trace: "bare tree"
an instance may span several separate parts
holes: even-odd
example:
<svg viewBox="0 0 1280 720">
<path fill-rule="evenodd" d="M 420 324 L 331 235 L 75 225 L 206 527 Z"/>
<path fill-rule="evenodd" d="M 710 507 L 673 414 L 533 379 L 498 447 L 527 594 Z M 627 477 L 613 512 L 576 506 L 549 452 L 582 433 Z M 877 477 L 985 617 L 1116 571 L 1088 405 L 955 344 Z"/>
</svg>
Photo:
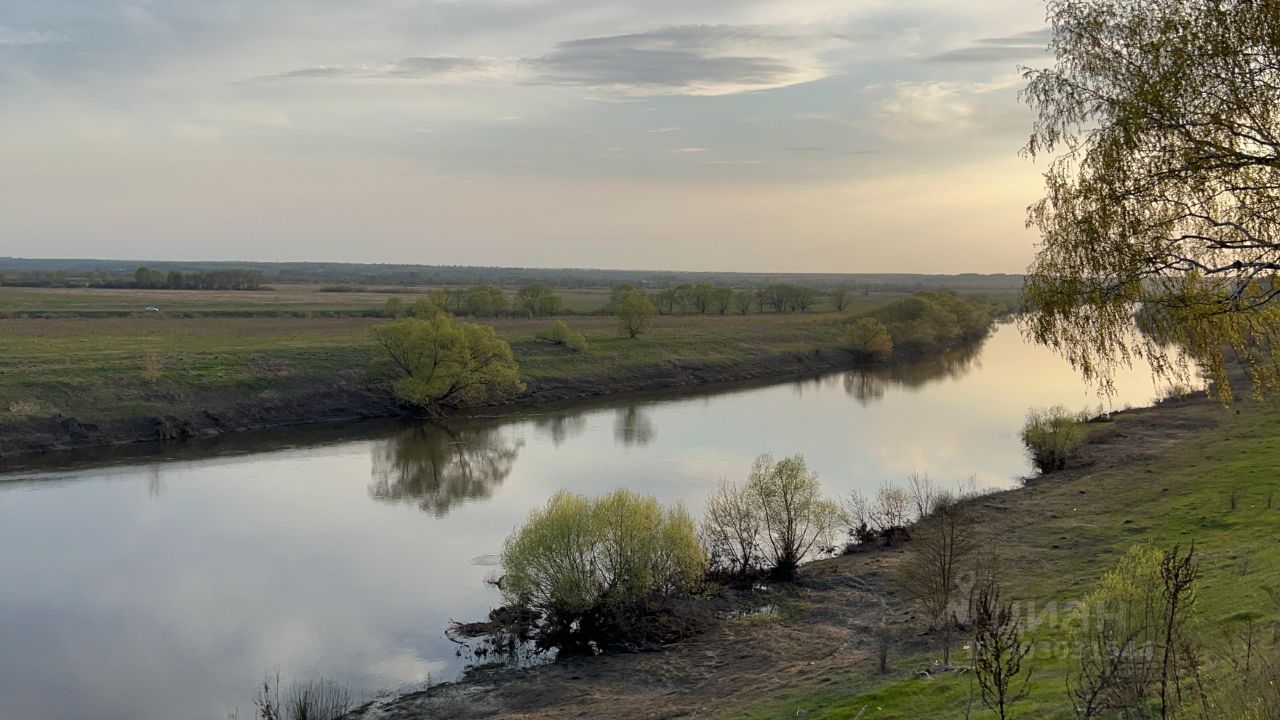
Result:
<svg viewBox="0 0 1280 720">
<path fill-rule="evenodd" d="M 759 569 L 764 557 L 759 544 L 762 524 L 759 510 L 746 486 L 722 481 L 714 494 L 708 498 L 701 528 L 702 539 L 707 548 L 714 568 L 725 571 L 733 575 L 742 576 Z"/>
<path fill-rule="evenodd" d="M 1023 661 L 1032 649 L 1031 643 L 1022 641 L 1020 620 L 1014 615 L 1011 603 L 1002 602 L 998 585 L 991 584 L 979 589 L 974 607 L 974 671 L 980 687 L 982 703 L 1002 720 L 1007 720 L 1009 707 L 1026 697 L 1029 691 L 1030 670 L 1023 674 Z"/>
<path fill-rule="evenodd" d="M 978 544 L 972 518 L 961 505 L 949 505 L 939 509 L 929 518 L 919 523 L 914 529 L 907 557 L 898 571 L 897 581 L 903 595 L 916 604 L 937 629 L 942 631 L 943 663 L 949 664 L 952 639 L 957 620 L 957 608 L 961 607 L 965 599 L 960 583 L 961 569 Z"/>
<path fill-rule="evenodd" d="M 889 662 L 890 653 L 901 637 L 904 612 L 902 605 L 885 587 L 872 584 L 864 578 L 853 578 L 852 585 L 869 596 L 877 607 L 876 614 L 868 629 L 868 634 L 872 640 L 877 659 L 878 672 L 885 675 L 891 670 Z"/>
<path fill-rule="evenodd" d="M 910 518 L 910 497 L 907 492 L 896 486 L 884 485 L 877 492 L 873 515 L 877 529 L 885 536 L 887 540 L 891 540 L 894 532 L 905 528 Z"/>
<path fill-rule="evenodd" d="M 1186 631 L 1195 597 L 1195 582 L 1198 576 L 1198 564 L 1195 558 L 1195 548 L 1193 543 L 1185 555 L 1181 555 L 1177 546 L 1162 555 L 1160 565 L 1163 605 L 1162 621 L 1163 639 L 1160 678 L 1161 717 L 1167 719 L 1182 703 L 1183 671 L 1198 672 L 1194 651 L 1195 645 L 1187 635 Z"/>
</svg>

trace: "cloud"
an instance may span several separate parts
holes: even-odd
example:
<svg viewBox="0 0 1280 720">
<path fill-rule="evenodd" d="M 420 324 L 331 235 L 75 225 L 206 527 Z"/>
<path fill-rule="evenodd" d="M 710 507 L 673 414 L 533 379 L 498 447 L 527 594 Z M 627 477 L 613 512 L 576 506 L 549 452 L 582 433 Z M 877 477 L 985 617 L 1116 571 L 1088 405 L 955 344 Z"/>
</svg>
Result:
<svg viewBox="0 0 1280 720">
<path fill-rule="evenodd" d="M 780 88 L 821 79 L 831 72 L 822 58 L 826 53 L 849 42 L 848 37 L 832 34 L 794 33 L 758 26 L 694 25 L 664 27 L 640 33 L 569 40 L 557 43 L 543 55 L 503 59 L 487 57 L 447 56 L 410 57 L 379 65 L 329 66 L 306 67 L 260 78 L 269 81 L 308 80 L 387 80 L 498 79 L 526 84 L 580 87 L 603 93 L 630 96 L 691 95 L 711 96 Z"/>
<path fill-rule="evenodd" d="M 894 141 L 915 143 L 927 138 L 946 138 L 970 132 L 979 127 L 996 124 L 1009 108 L 1018 109 L 1017 104 L 1003 95 L 1021 83 L 1021 78 L 1016 72 L 983 82 L 940 81 L 922 82 L 900 82 L 895 84 L 891 95 L 880 104 L 877 120 L 877 129 L 880 135 Z"/>
<path fill-rule="evenodd" d="M 601 91 L 635 95 L 721 95 L 784 87 L 820 79 L 828 74 L 821 55 L 846 41 L 837 35 L 791 34 L 755 26 L 695 25 L 665 27 L 641 33 L 579 39 L 558 43 L 551 52 L 527 62 L 536 74 L 532 82 L 586 87 Z"/>
<path fill-rule="evenodd" d="M 22 46 L 44 45 L 65 40 L 65 37 L 51 33 L 31 30 L 21 31 L 0 24 L 0 46 L 9 46 L 13 47 Z"/>
<path fill-rule="evenodd" d="M 972 45 L 947 51 L 930 56 L 927 60 L 934 63 L 966 64 L 1009 63 L 1020 60 L 1040 58 L 1047 53 L 1047 46 L 1051 36 L 1051 29 L 1044 29 L 1025 32 L 1007 36 L 979 39 Z"/>
<path fill-rule="evenodd" d="M 666 151 L 673 154 L 693 154 L 706 152 L 708 148 L 702 147 L 685 147 L 683 148 L 679 148 Z"/>
<path fill-rule="evenodd" d="M 377 65 L 331 66 L 320 66 L 308 67 L 258 78 L 263 81 L 310 80 L 409 80 L 420 81 L 450 79 L 473 79 L 479 76 L 498 74 L 504 62 L 491 58 L 439 56 L 405 57 L 393 62 Z"/>
</svg>

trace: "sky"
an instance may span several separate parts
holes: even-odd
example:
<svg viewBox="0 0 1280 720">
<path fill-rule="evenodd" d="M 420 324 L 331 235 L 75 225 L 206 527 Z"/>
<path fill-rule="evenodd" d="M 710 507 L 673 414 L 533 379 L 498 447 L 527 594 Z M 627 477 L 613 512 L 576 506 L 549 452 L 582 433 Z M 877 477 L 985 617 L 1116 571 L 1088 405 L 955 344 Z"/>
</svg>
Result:
<svg viewBox="0 0 1280 720">
<path fill-rule="evenodd" d="M 1038 0 L 448 0 L 138 0 L 5 0 L 0 5 L 0 256 L 195 260 L 303 260 L 562 267 L 806 272 L 1022 272 L 1032 257 L 1037 236 L 1025 228 L 1025 208 L 1041 194 L 1041 167 L 1017 154 L 1030 131 L 1031 112 L 1018 101 L 1022 67 L 1047 65 L 1044 5 Z"/>
</svg>

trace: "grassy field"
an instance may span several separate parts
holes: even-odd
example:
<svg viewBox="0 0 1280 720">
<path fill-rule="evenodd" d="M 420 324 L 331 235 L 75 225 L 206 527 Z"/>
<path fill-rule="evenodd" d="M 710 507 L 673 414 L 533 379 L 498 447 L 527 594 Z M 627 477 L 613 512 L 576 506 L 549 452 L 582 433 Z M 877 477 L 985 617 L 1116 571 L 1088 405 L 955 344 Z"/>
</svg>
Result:
<svg viewBox="0 0 1280 720">
<path fill-rule="evenodd" d="M 327 292 L 325 286 L 280 284 L 270 290 L 233 292 L 229 291 L 150 290 L 141 289 L 0 287 L 0 318 L 87 316 L 91 317 L 145 315 L 147 307 L 157 307 L 169 316 L 287 316 L 303 318 L 333 314 L 356 315 L 379 313 L 389 297 L 400 296 L 409 306 L 433 287 L 361 287 L 351 292 Z M 609 301 L 610 288 L 557 289 L 567 313 L 584 315 L 600 312 Z M 851 309 L 873 307 L 905 293 L 877 292 L 853 295 Z M 819 313 L 834 311 L 828 298 L 822 298 L 811 311 Z M 504 291 L 513 306 L 517 287 L 504 287 Z"/>
<path fill-rule="evenodd" d="M 399 411 L 384 384 L 366 373 L 374 354 L 369 328 L 388 320 L 375 315 L 390 294 L 320 292 L 315 286 L 287 286 L 273 291 L 231 292 L 0 288 L 0 455 L 319 420 L 383 416 Z M 841 346 L 844 329 L 836 313 L 815 311 L 807 313 L 659 317 L 649 333 L 633 341 L 622 336 L 613 317 L 605 315 L 566 315 L 569 325 L 587 336 L 590 350 L 582 354 L 536 339 L 552 319 L 512 317 L 475 319 L 490 324 L 511 344 L 529 392 L 521 402 L 539 403 L 618 393 L 829 369 L 850 360 Z M 567 290 L 564 297 L 579 308 L 597 308 L 607 300 L 607 290 Z M 858 296 L 851 309 L 868 309 L 904 296 L 889 293 Z M 78 424 L 93 424 L 78 437 Z M 163 312 L 141 312 L 150 304 Z"/>
<path fill-rule="evenodd" d="M 1280 409 L 1256 404 L 1234 414 L 1202 399 L 1125 415 L 1101 429 L 1093 450 L 1097 467 L 1053 477 L 1029 488 L 998 495 L 978 504 L 982 523 L 992 533 L 1007 562 L 1005 596 L 1018 602 L 1025 617 L 1039 618 L 1029 637 L 1038 644 L 1029 662 L 1034 671 L 1029 698 L 1015 706 L 1012 717 L 1065 719 L 1074 717 L 1066 692 L 1067 636 L 1063 626 L 1069 611 L 1132 544 L 1143 543 L 1166 549 L 1179 544 L 1184 550 L 1194 541 L 1200 564 L 1197 633 L 1208 644 L 1204 659 L 1211 689 L 1224 669 L 1224 636 L 1252 617 L 1260 630 L 1280 620 L 1280 610 L 1262 588 L 1280 586 L 1280 544 L 1275 531 L 1280 520 L 1280 480 L 1274 472 L 1280 461 Z M 971 676 L 948 673 L 922 676 L 937 654 L 918 652 L 893 659 L 894 672 L 887 677 L 876 674 L 872 661 L 861 671 L 812 686 L 725 716 L 739 718 L 803 717 L 830 720 L 852 718 L 967 718 Z M 975 697 L 971 717 L 994 717 Z M 968 654 L 961 650 L 952 663 L 963 664 Z M 1230 498 L 1234 491 L 1241 494 L 1233 511 Z"/>
</svg>

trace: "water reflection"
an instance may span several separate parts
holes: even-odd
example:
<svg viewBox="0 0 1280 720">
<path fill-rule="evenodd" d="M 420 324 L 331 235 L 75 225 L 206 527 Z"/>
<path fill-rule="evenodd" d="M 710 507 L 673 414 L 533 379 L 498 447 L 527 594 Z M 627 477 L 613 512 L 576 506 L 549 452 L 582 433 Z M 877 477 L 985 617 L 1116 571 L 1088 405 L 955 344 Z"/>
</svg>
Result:
<svg viewBox="0 0 1280 720">
<path fill-rule="evenodd" d="M 531 419 L 534 428 L 550 439 L 555 447 L 559 447 L 567 440 L 581 434 L 587 427 L 585 411 L 566 411 L 536 416 Z"/>
<path fill-rule="evenodd" d="M 455 505 L 461 502 L 488 498 L 495 487 L 509 477 L 524 441 L 506 436 L 500 427 L 472 427 L 454 428 L 439 424 L 426 424 L 400 433 L 378 444 L 372 452 L 372 480 L 369 486 L 370 497 L 389 502 L 416 502 L 423 511 L 442 517 Z"/>
<path fill-rule="evenodd" d="M 897 369 L 832 374 L 799 385 L 752 383 L 643 398 L 608 399 L 567 410 L 469 419 L 410 428 L 401 421 L 303 429 L 104 451 L 97 466 L 53 457 L 33 471 L 0 474 L 0 717 L 227 720 L 229 706 L 239 704 L 241 718 L 263 672 L 279 668 L 285 678 L 329 677 L 361 692 L 454 677 L 466 662 L 444 633 L 451 620 L 480 620 L 502 598 L 488 583 L 507 533 L 560 489 L 596 496 L 623 487 L 699 511 L 720 478 L 742 479 L 758 453 L 804 454 L 830 498 L 901 482 L 913 471 L 945 481 L 972 476 L 985 486 L 1006 487 L 1030 469 L 1016 433 L 1029 405 L 1093 406 L 1099 399 L 1066 363 L 1004 326 L 985 343 L 980 362 L 971 354 L 949 354 Z M 1148 402 L 1154 391 L 1144 365 L 1119 378 L 1115 404 Z"/>
<path fill-rule="evenodd" d="M 914 362 L 898 366 L 854 370 L 845 373 L 840 377 L 846 392 L 864 406 L 882 400 L 890 387 L 903 387 L 914 390 L 940 379 L 960 379 L 979 366 L 981 344 L 972 347 L 918 360 Z"/>
<path fill-rule="evenodd" d="M 641 404 L 630 404 L 616 409 L 614 425 L 614 436 L 616 440 L 626 447 L 644 446 L 652 442 L 656 434 L 654 424 L 652 419 Z"/>
</svg>

